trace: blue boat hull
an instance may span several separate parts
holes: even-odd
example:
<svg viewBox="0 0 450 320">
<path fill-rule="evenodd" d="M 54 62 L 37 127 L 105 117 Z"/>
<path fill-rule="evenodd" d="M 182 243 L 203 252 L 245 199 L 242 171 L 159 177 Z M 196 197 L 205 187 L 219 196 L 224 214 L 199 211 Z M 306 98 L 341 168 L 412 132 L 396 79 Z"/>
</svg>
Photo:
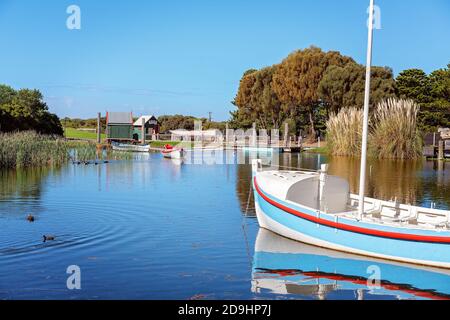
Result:
<svg viewBox="0 0 450 320">
<path fill-rule="evenodd" d="M 254 178 L 255 204 L 259 225 L 264 228 L 291 239 L 330 249 L 385 259 L 445 268 L 450 268 L 450 232 L 419 229 L 412 229 L 382 225 L 342 218 L 338 218 L 334 216 L 316 212 L 294 203 L 277 199 L 264 192 Z"/>
<path fill-rule="evenodd" d="M 385 298 L 392 297 L 400 299 L 450 299 L 450 274 L 446 270 L 389 262 L 321 249 L 317 251 L 307 245 L 288 240 L 264 230 L 260 230 L 257 240 L 253 262 L 253 270 L 252 277 L 255 291 L 266 289 L 279 293 L 292 294 L 314 295 L 320 298 L 341 297 L 358 297 L 362 289 L 365 293 L 365 298 Z M 380 278 L 377 283 L 373 281 L 373 274 L 378 270 Z M 330 291 L 339 291 L 342 293 L 334 296 Z M 352 293 L 348 295 L 344 291 Z"/>
</svg>

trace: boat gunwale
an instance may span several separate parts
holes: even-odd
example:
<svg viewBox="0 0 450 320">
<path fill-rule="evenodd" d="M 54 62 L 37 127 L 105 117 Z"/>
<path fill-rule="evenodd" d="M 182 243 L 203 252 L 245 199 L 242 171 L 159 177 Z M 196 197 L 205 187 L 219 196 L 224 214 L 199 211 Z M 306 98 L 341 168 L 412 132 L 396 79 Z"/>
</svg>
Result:
<svg viewBox="0 0 450 320">
<path fill-rule="evenodd" d="M 429 229 L 414 227 L 407 227 L 399 225 L 391 226 L 384 224 L 377 223 L 373 221 L 362 221 L 355 218 L 353 219 L 346 217 L 326 213 L 319 210 L 316 210 L 319 216 L 314 216 L 289 207 L 274 200 L 267 196 L 258 184 L 256 175 L 253 179 L 253 183 L 256 191 L 263 199 L 271 205 L 287 213 L 302 219 L 328 227 L 369 236 L 385 238 L 396 240 L 427 243 L 443 244 L 450 245 L 450 236 L 442 236 L 426 235 L 414 233 L 403 233 L 392 231 L 386 231 L 373 228 L 354 226 L 350 224 L 345 224 L 341 222 L 329 221 L 336 217 L 357 223 L 362 222 L 369 225 L 385 227 L 392 227 L 398 229 L 406 229 L 412 232 L 417 231 L 421 231 L 437 233 L 447 232 L 449 230 L 443 230 Z M 287 200 L 280 200 L 295 207 L 300 207 L 303 205 Z M 304 207 L 310 211 L 315 211 L 315 209 Z M 320 216 L 327 216 L 330 220 L 322 218 Z M 272 197 L 276 200 L 281 201 L 275 197 Z"/>
</svg>

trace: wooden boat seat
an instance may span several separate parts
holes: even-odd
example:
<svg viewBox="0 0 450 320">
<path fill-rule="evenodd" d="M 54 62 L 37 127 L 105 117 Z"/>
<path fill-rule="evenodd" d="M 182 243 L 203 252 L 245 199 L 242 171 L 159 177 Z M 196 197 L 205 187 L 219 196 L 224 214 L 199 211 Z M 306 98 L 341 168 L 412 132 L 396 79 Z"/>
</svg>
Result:
<svg viewBox="0 0 450 320">
<path fill-rule="evenodd" d="M 376 215 L 381 213 L 382 209 L 382 201 L 378 200 L 375 200 L 373 204 L 372 208 L 371 208 L 366 211 L 366 214 L 372 215 L 376 214 Z"/>
<path fill-rule="evenodd" d="M 385 223 L 392 224 L 409 224 L 433 229 L 438 228 L 450 229 L 450 214 L 443 213 L 438 210 L 427 209 L 421 210 L 421 208 L 411 205 L 405 205 L 392 202 L 375 199 L 366 198 L 366 210 L 364 215 L 364 219 L 370 221 L 383 224 Z M 343 216 L 356 217 L 358 214 L 351 214 L 358 206 L 357 195 L 351 195 L 348 204 L 348 212 L 341 215 Z"/>
<path fill-rule="evenodd" d="M 418 209 L 417 207 L 413 206 L 410 205 L 408 209 L 408 215 L 406 216 L 401 218 L 400 221 L 406 223 L 406 222 L 410 223 L 414 222 L 417 223 L 418 215 L 419 214 Z"/>
<path fill-rule="evenodd" d="M 419 225 L 424 226 L 429 226 L 447 228 L 450 226 L 450 215 L 442 215 L 423 213 L 419 213 L 417 219 L 418 226 Z"/>
</svg>

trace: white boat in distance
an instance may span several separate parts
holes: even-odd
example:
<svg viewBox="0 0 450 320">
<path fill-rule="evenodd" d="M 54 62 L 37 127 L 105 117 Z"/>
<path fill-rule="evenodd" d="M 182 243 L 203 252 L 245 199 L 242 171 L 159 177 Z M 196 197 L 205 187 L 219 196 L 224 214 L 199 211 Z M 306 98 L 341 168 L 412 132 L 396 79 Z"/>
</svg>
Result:
<svg viewBox="0 0 450 320">
<path fill-rule="evenodd" d="M 172 146 L 167 144 L 163 150 L 161 152 L 164 158 L 173 159 L 182 159 L 184 156 L 185 152 L 183 148 L 176 148 Z"/>
<path fill-rule="evenodd" d="M 112 148 L 114 151 L 118 151 L 137 152 L 149 152 L 150 150 L 150 145 L 136 145 L 130 144 L 116 143 L 112 143 Z"/>
</svg>

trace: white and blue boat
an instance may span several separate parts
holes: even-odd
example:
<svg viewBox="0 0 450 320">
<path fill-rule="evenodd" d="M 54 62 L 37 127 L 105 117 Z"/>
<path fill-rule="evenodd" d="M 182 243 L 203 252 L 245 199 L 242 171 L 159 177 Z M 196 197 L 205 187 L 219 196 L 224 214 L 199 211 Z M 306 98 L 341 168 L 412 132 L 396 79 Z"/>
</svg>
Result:
<svg viewBox="0 0 450 320">
<path fill-rule="evenodd" d="M 450 269 L 450 211 L 438 210 L 365 197 L 365 185 L 371 68 L 373 24 L 369 23 L 366 79 L 359 194 L 350 194 L 348 181 L 338 177 L 327 175 L 327 166 L 323 165 L 319 172 L 262 170 L 262 161 L 253 159 L 252 165 L 256 212 L 260 226 L 288 238 L 321 247 L 373 257 Z M 373 21 L 374 0 L 370 0 L 369 21 Z"/>
<path fill-rule="evenodd" d="M 415 265 L 396 262 L 392 262 L 319 248 L 287 239 L 264 229 L 260 229 L 255 244 L 255 250 L 252 267 L 252 291 L 258 294 L 267 292 L 279 295 L 295 295 L 320 299 L 389 299 L 450 300 L 450 270 Z M 375 282 L 375 276 L 379 276 Z"/>
<path fill-rule="evenodd" d="M 347 181 L 339 177 L 327 175 L 325 171 L 321 172 L 262 170 L 261 160 L 253 160 L 253 182 L 256 213 L 260 227 L 264 228 L 291 239 L 325 248 L 379 258 L 444 268 L 450 268 L 450 211 L 427 208 L 364 197 L 365 209 L 363 215 L 359 214 L 359 196 L 349 192 L 349 185 Z"/>
</svg>

